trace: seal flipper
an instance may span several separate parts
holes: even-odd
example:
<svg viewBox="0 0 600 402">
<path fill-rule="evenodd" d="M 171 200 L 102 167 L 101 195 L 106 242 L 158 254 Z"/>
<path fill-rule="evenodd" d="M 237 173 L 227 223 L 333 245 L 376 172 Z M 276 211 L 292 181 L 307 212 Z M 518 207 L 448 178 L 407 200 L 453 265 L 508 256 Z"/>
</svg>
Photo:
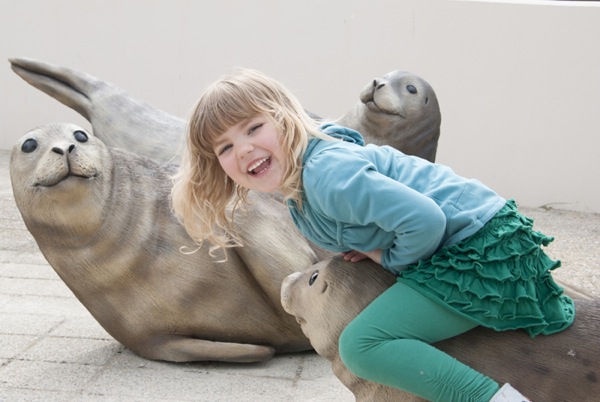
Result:
<svg viewBox="0 0 600 402">
<path fill-rule="evenodd" d="M 181 149 L 180 145 L 184 137 L 186 121 L 154 107 L 133 97 L 123 90 L 112 84 L 101 80 L 89 74 L 72 69 L 58 66 L 28 58 L 11 58 L 9 61 L 14 72 L 27 82 L 80 114 L 91 123 L 94 134 L 110 147 L 121 148 L 163 162 L 177 162 Z"/>
<path fill-rule="evenodd" d="M 272 358 L 275 352 L 274 348 L 269 346 L 249 344 L 211 341 L 189 337 L 173 335 L 150 340 L 147 344 L 152 344 L 151 349 L 141 344 L 141 350 L 135 352 L 149 359 L 177 362 L 208 361 L 214 361 L 244 363 L 260 362 L 268 360 Z"/>
<path fill-rule="evenodd" d="M 89 121 L 92 103 L 88 94 L 93 92 L 98 80 L 90 75 L 82 73 L 66 68 L 57 66 L 27 58 L 9 58 L 12 70 L 24 80 L 79 113 Z"/>
</svg>

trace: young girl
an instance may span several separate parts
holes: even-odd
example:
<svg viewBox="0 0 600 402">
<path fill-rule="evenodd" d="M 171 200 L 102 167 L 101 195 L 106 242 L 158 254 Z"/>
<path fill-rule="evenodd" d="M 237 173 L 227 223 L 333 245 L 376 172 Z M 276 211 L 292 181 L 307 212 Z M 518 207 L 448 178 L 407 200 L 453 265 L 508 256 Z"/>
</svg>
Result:
<svg viewBox="0 0 600 402">
<path fill-rule="evenodd" d="M 520 215 L 513 201 L 507 201 L 476 180 L 462 178 L 447 167 L 404 154 L 392 148 L 364 144 L 359 132 L 332 124 L 319 125 L 307 115 L 297 100 L 279 83 L 255 71 L 238 70 L 212 84 L 199 100 L 189 123 L 186 152 L 173 189 L 173 207 L 191 236 L 200 243 L 206 239 L 218 249 L 239 245 L 227 207 L 244 201 L 248 191 L 279 192 L 285 196 L 293 221 L 307 238 L 323 248 L 343 253 L 348 261 L 370 258 L 398 276 L 397 283 L 376 299 L 347 326 L 340 338 L 339 353 L 347 368 L 362 378 L 396 387 L 432 401 L 520 401 L 527 400 L 507 383 L 501 389 L 499 384 L 430 345 L 482 325 L 499 331 L 521 328 L 532 335 L 556 333 L 568 327 L 574 319 L 574 304 L 553 281 L 549 271 L 561 265 L 547 257 L 540 247 L 553 239 L 532 230 L 532 221 Z"/>
</svg>

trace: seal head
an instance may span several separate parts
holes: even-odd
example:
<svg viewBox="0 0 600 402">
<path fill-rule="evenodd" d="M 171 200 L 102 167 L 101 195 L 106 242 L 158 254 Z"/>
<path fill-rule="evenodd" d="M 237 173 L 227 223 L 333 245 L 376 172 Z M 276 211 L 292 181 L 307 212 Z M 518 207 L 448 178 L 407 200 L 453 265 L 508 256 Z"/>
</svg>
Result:
<svg viewBox="0 0 600 402">
<path fill-rule="evenodd" d="M 435 92 L 429 83 L 419 76 L 405 71 L 395 70 L 366 84 L 359 95 L 360 101 L 337 123 L 353 128 L 362 133 L 367 143 L 373 143 L 379 145 L 389 145 L 398 149 L 407 154 L 418 156 L 428 160 L 434 163 L 437 150 L 437 145 L 440 133 L 441 115 L 437 98 Z"/>
<path fill-rule="evenodd" d="M 98 186 L 97 180 L 101 175 L 103 180 L 110 180 L 111 170 L 106 166 L 110 161 L 110 156 L 104 144 L 90 133 L 73 124 L 52 124 L 33 129 L 20 139 L 13 148 L 10 161 L 10 173 L 15 199 L 27 226 L 51 226 L 56 229 L 61 228 L 70 232 L 87 233 L 94 230 L 102 222 L 102 207 L 108 193 L 103 186 Z M 85 209 L 85 220 L 71 219 L 81 208 Z M 96 200 L 97 208 L 90 209 L 89 198 Z"/>
</svg>

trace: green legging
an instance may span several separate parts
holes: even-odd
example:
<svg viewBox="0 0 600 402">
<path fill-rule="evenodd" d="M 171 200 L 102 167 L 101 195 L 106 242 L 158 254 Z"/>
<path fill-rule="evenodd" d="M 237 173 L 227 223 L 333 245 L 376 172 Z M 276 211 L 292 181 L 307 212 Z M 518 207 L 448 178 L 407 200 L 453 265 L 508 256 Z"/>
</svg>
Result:
<svg viewBox="0 0 600 402">
<path fill-rule="evenodd" d="M 348 369 L 357 376 L 367 380 L 398 388 L 432 401 L 478 401 L 488 402 L 500 387 L 495 381 L 481 374 L 429 344 L 461 334 L 475 327 L 476 323 L 429 299 L 401 282 L 397 282 L 376 299 L 345 328 L 340 337 L 339 344 L 340 357 Z"/>
</svg>

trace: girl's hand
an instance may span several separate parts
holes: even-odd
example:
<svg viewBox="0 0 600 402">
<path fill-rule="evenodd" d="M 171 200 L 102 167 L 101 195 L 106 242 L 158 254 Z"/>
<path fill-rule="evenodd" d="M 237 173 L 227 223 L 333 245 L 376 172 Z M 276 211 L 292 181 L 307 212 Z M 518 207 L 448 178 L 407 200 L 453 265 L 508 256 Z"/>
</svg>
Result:
<svg viewBox="0 0 600 402">
<path fill-rule="evenodd" d="M 340 253 L 345 261 L 353 262 L 357 262 L 365 259 L 369 257 L 368 256 L 358 251 L 354 250 L 347 252 Z"/>
<path fill-rule="evenodd" d="M 381 265 L 381 257 L 382 253 L 381 249 L 377 249 L 369 252 L 361 252 L 354 250 L 347 252 L 341 253 L 345 261 L 356 262 L 361 261 L 368 258 Z"/>
</svg>

